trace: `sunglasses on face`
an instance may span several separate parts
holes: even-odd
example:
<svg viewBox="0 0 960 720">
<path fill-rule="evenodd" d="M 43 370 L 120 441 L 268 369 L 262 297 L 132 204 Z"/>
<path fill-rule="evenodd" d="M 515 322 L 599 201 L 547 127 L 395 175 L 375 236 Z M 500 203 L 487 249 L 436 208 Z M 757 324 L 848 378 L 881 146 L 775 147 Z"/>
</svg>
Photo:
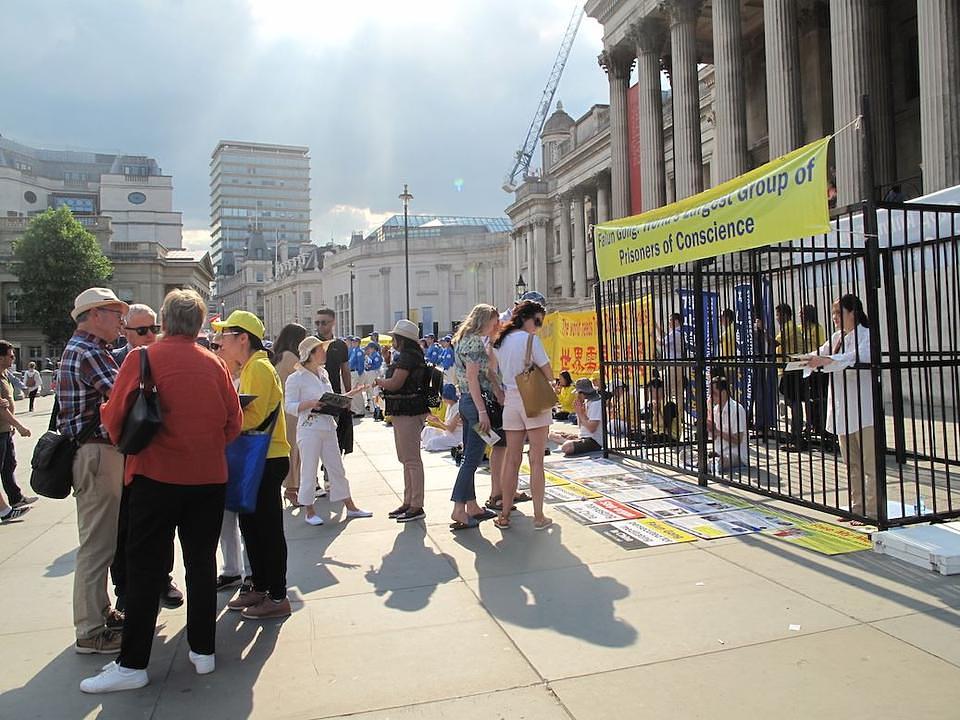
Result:
<svg viewBox="0 0 960 720">
<path fill-rule="evenodd" d="M 220 350 L 222 344 L 214 342 L 210 342 L 210 349 L 215 352 Z"/>
<path fill-rule="evenodd" d="M 136 332 L 137 335 L 142 337 L 148 334 L 148 333 L 156 335 L 160 330 L 160 325 L 147 325 L 149 326 L 133 327 L 126 327 L 126 330 Z"/>
</svg>

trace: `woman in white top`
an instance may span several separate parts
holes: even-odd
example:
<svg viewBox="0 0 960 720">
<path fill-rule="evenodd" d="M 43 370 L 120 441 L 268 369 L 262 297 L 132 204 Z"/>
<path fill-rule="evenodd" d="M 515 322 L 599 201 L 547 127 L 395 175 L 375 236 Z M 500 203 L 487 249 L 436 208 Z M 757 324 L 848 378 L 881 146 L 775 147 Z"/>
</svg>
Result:
<svg viewBox="0 0 960 720">
<path fill-rule="evenodd" d="M 331 485 L 329 495 L 332 502 L 344 502 L 347 518 L 361 518 L 372 517 L 372 513 L 359 509 L 353 501 L 345 471 L 336 432 L 336 420 L 334 416 L 320 412 L 324 405 L 320 398 L 326 393 L 332 393 L 333 389 L 325 367 L 327 346 L 334 340 L 323 341 L 311 335 L 300 343 L 298 349 L 300 365 L 287 379 L 285 387 L 285 412 L 297 416 L 297 442 L 300 452 L 300 472 L 298 502 L 305 510 L 305 522 L 311 525 L 322 525 L 323 521 L 314 508 L 317 473 L 321 460 Z M 352 396 L 364 389 L 359 385 L 345 395 Z"/>
<path fill-rule="evenodd" d="M 833 321 L 838 330 L 809 358 L 808 365 L 823 372 L 842 373 L 841 378 L 832 378 L 828 391 L 826 428 L 837 435 L 842 456 L 848 468 L 851 513 L 868 517 L 877 512 L 876 495 L 877 483 L 874 429 L 874 408 L 870 370 L 846 370 L 849 366 L 871 362 L 869 322 L 859 297 L 847 293 L 833 304 Z"/>
<path fill-rule="evenodd" d="M 36 397 L 41 388 L 42 382 L 40 374 L 36 369 L 36 362 L 29 362 L 28 367 L 23 374 L 23 381 L 29 400 L 29 412 L 33 412 Z"/>
<path fill-rule="evenodd" d="M 501 483 L 501 494 L 503 498 L 515 497 L 525 438 L 529 443 L 530 483 L 534 509 L 534 529 L 539 530 L 547 528 L 553 521 L 543 515 L 545 481 L 543 461 L 553 410 L 549 408 L 535 418 L 527 417 L 515 378 L 527 369 L 526 360 L 528 341 L 532 337 L 531 363 L 539 367 L 552 386 L 554 379 L 548 356 L 540 339 L 537 335 L 544 322 L 545 308 L 539 303 L 527 300 L 520 303 L 513 310 L 510 323 L 504 326 L 494 344 L 494 349 L 505 390 L 503 417 L 503 428 L 508 438 Z M 509 527 L 510 504 L 505 502 L 500 515 L 494 522 L 501 530 Z"/>
</svg>

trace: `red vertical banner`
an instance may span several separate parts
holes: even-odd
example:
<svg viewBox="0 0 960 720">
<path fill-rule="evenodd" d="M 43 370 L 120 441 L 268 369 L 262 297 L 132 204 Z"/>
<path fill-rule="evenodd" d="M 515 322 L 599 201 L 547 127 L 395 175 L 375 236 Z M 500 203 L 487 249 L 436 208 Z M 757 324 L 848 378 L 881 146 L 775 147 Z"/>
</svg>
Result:
<svg viewBox="0 0 960 720">
<path fill-rule="evenodd" d="M 632 215 L 640 214 L 642 210 L 640 166 L 639 110 L 638 84 L 635 84 L 628 89 L 627 96 L 627 135 L 629 170 L 629 174 L 631 194 L 630 203 Z"/>
</svg>

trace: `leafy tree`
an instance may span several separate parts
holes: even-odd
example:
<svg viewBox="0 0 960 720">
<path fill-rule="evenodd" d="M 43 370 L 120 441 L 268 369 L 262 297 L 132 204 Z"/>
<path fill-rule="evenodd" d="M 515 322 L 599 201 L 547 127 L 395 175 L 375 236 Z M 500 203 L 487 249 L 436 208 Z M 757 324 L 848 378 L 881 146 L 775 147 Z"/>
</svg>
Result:
<svg viewBox="0 0 960 720">
<path fill-rule="evenodd" d="M 55 210 L 49 209 L 35 216 L 22 237 L 14 242 L 14 273 L 18 276 L 21 294 L 20 303 L 26 321 L 39 326 L 50 343 L 63 344 L 73 334 L 74 324 L 69 314 L 76 296 L 89 287 L 101 286 L 112 276 L 113 264 L 104 254 L 96 237 L 75 219 L 67 206 Z"/>
</svg>

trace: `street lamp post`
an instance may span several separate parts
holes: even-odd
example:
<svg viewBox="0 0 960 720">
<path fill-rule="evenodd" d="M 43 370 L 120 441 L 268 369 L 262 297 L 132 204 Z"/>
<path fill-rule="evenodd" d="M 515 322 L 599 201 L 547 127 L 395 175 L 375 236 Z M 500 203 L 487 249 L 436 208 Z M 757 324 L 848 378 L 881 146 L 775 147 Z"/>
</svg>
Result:
<svg viewBox="0 0 960 720">
<path fill-rule="evenodd" d="M 527 287 L 525 282 L 521 273 L 518 278 L 516 285 L 517 298 L 518 300 L 526 293 Z"/>
<path fill-rule="evenodd" d="M 402 194 L 398 197 L 403 201 L 404 215 L 404 251 L 405 273 L 406 305 L 406 318 L 410 319 L 411 314 L 410 295 L 409 260 L 408 235 L 408 206 L 413 197 L 408 189 L 408 185 L 405 182 Z"/>
<path fill-rule="evenodd" d="M 351 336 L 356 335 L 356 328 L 354 312 L 354 285 L 355 275 L 354 273 L 355 263 L 351 262 L 348 266 L 350 270 L 350 320 Z"/>
</svg>

